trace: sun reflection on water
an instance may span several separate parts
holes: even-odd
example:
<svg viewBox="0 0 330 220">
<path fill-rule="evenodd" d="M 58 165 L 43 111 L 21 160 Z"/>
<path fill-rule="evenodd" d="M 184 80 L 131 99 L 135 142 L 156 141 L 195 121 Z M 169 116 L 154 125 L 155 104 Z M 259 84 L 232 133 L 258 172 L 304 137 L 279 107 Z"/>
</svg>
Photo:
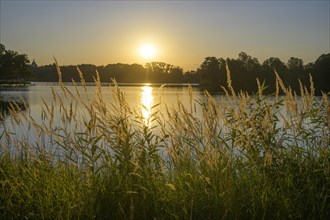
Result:
<svg viewBox="0 0 330 220">
<path fill-rule="evenodd" d="M 151 123 L 150 118 L 152 112 L 153 98 L 152 91 L 152 87 L 151 87 L 147 85 L 141 88 L 142 90 L 141 94 L 142 114 L 143 119 L 146 126 L 150 127 Z"/>
</svg>

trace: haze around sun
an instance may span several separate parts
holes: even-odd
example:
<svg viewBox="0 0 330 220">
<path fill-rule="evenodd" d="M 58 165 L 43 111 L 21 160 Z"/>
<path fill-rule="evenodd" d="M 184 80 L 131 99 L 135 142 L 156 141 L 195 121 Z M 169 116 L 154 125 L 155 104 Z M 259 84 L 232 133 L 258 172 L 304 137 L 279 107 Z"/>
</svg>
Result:
<svg viewBox="0 0 330 220">
<path fill-rule="evenodd" d="M 149 60 L 155 58 L 156 54 L 156 48 L 151 44 L 143 44 L 140 48 L 139 53 L 140 51 L 140 55 L 146 60 Z"/>
<path fill-rule="evenodd" d="M 113 63 L 142 64 L 153 61 L 163 62 L 182 67 L 185 71 L 194 70 L 199 67 L 206 57 L 237 58 L 240 52 L 244 52 L 256 58 L 261 62 L 270 57 L 277 57 L 286 62 L 291 56 L 303 59 L 304 63 L 313 62 L 322 54 L 329 53 L 330 49 L 330 34 L 329 1 L 317 1 L 307 0 L 305 1 L 0 1 L 0 41 L 8 48 L 17 52 L 27 54 L 30 60 L 35 60 L 38 65 L 45 65 L 52 64 L 54 55 L 62 65 L 75 65 L 84 64 L 105 65 Z"/>
</svg>

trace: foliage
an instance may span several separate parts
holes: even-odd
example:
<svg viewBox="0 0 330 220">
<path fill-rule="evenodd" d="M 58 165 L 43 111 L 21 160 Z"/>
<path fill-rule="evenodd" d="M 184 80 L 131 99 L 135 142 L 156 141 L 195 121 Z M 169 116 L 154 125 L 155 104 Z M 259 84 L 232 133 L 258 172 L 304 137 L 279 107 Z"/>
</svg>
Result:
<svg viewBox="0 0 330 220">
<path fill-rule="evenodd" d="M 147 80 L 151 82 L 166 83 L 174 82 L 178 83 L 182 82 L 183 76 L 183 71 L 181 67 L 173 66 L 173 65 L 162 62 L 150 62 L 152 63 L 147 63 L 145 68 L 148 75 L 148 76 Z"/>
<path fill-rule="evenodd" d="M 169 64 L 162 62 L 153 62 L 151 63 L 147 63 L 145 67 L 139 64 L 125 64 L 121 63 L 113 64 L 109 64 L 105 66 L 98 66 L 87 64 L 83 64 L 78 66 L 83 73 L 84 79 L 88 82 L 93 82 L 95 75 L 95 69 L 97 69 L 99 73 L 100 80 L 103 82 L 111 82 L 111 79 L 116 79 L 117 82 L 130 83 L 142 83 L 146 82 L 151 83 L 175 83 L 184 82 L 183 70 L 179 67 Z M 56 81 L 58 80 L 55 63 L 54 65 L 48 65 L 39 67 L 33 70 L 36 76 L 36 81 Z M 73 80 L 78 81 L 79 79 L 78 72 L 75 66 L 61 66 L 62 72 L 62 78 L 64 82 L 70 82 Z"/>
<path fill-rule="evenodd" d="M 265 84 L 259 84 L 259 91 L 254 95 L 250 96 L 245 93 L 236 93 L 228 80 L 225 100 L 229 105 L 219 105 L 215 99 L 206 92 L 203 100 L 196 100 L 191 96 L 190 106 L 184 106 L 179 100 L 175 108 L 166 107 L 166 112 L 157 111 L 159 104 L 152 107 L 152 113 L 147 120 L 151 122 L 150 127 L 140 113 L 133 111 L 125 100 L 125 96 L 117 86 L 113 87 L 114 94 L 112 102 L 107 102 L 103 99 L 100 78 L 97 74 L 95 80 L 97 87 L 94 97 L 84 101 L 81 97 L 86 95 L 85 79 L 81 78 L 82 88 L 77 86 L 75 92 L 69 89 L 60 81 L 61 92 L 53 92 L 53 101 L 43 105 L 43 123 L 37 124 L 27 111 L 22 111 L 18 105 L 12 104 L 9 110 L 14 127 L 27 125 L 30 129 L 34 129 L 38 138 L 35 143 L 30 143 L 27 137 L 17 138 L 15 131 L 11 131 L 6 123 L 2 123 L 0 153 L 0 216 L 6 219 L 26 218 L 39 219 L 225 219 L 328 219 L 330 215 L 330 155 L 329 138 L 330 108 L 326 95 L 319 99 L 313 95 L 313 83 L 310 90 L 302 86 L 300 99 L 288 89 L 277 74 L 276 79 L 277 91 L 282 90 L 286 96 L 263 96 Z M 197 115 L 195 105 L 202 106 L 202 115 Z M 85 107 L 84 115 L 76 110 L 78 105 Z M 55 111 L 61 112 L 61 118 L 55 118 Z"/>
<path fill-rule="evenodd" d="M 219 91 L 221 91 L 221 87 L 225 86 L 226 78 L 226 62 L 229 67 L 233 81 L 233 86 L 239 91 L 244 91 L 252 94 L 257 92 L 258 88 L 254 82 L 258 78 L 261 82 L 265 81 L 267 85 L 265 89 L 264 93 L 271 94 L 275 92 L 276 88 L 276 78 L 274 74 L 274 70 L 279 73 L 286 87 L 290 87 L 295 93 L 300 94 L 300 86 L 299 81 L 304 85 L 309 85 L 309 74 L 312 74 L 315 85 L 315 93 L 322 96 L 322 92 L 327 93 L 330 91 L 330 54 L 323 54 L 314 63 L 310 63 L 304 66 L 302 59 L 291 57 L 286 64 L 276 57 L 271 57 L 267 59 L 261 64 L 258 61 L 258 59 L 246 54 L 245 52 L 241 52 L 236 59 L 227 59 L 212 57 L 206 57 L 204 61 L 198 69 L 196 74 L 200 75 L 200 84 L 210 84 Z M 282 91 L 281 94 L 285 94 Z"/>
<path fill-rule="evenodd" d="M 301 59 L 292 57 L 285 63 L 278 58 L 272 57 L 266 59 L 263 63 L 259 63 L 258 59 L 249 55 L 244 52 L 240 52 L 237 59 L 210 57 L 206 57 L 199 67 L 195 70 L 184 72 L 181 67 L 176 66 L 162 62 L 154 62 L 148 63 L 144 66 L 137 64 L 126 64 L 120 63 L 103 66 L 97 66 L 89 64 L 83 64 L 79 65 L 84 77 L 87 82 L 93 82 L 95 75 L 95 69 L 98 69 L 101 82 L 109 82 L 113 79 L 120 83 L 199 83 L 202 90 L 206 89 L 209 91 L 222 91 L 221 87 L 226 85 L 227 80 L 226 65 L 230 68 L 233 81 L 233 86 L 239 91 L 244 91 L 252 94 L 258 91 L 257 85 L 255 83 L 257 77 L 261 82 L 265 81 L 268 86 L 263 93 L 270 94 L 275 92 L 276 79 L 274 73 L 274 69 L 279 73 L 285 84 L 285 86 L 289 87 L 299 95 L 300 89 L 299 80 L 305 85 L 309 85 L 309 74 L 312 74 L 314 81 L 316 94 L 321 96 L 322 92 L 326 93 L 330 91 L 330 54 L 322 54 L 314 63 L 309 63 L 305 65 Z M 32 69 L 36 81 L 51 81 L 56 82 L 58 79 L 55 64 L 53 65 L 47 65 Z M 75 66 L 62 66 L 63 82 L 79 81 L 78 72 Z"/>
<path fill-rule="evenodd" d="M 0 43 L 0 73 L 1 71 L 0 79 L 1 81 L 5 80 L 26 81 L 30 79 L 31 79 L 32 75 L 28 68 L 28 63 L 30 62 L 27 55 L 25 54 L 19 54 L 18 52 L 10 50 L 6 50 L 4 45 Z"/>
</svg>

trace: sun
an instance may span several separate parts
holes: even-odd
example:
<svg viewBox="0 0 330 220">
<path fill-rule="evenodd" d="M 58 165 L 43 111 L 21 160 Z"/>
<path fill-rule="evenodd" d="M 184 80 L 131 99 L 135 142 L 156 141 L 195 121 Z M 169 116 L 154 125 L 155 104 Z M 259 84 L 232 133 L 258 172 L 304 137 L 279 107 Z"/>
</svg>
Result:
<svg viewBox="0 0 330 220">
<path fill-rule="evenodd" d="M 155 57 L 156 51 L 155 47 L 153 45 L 149 44 L 145 44 L 140 47 L 140 55 L 145 59 L 151 59 Z"/>
</svg>

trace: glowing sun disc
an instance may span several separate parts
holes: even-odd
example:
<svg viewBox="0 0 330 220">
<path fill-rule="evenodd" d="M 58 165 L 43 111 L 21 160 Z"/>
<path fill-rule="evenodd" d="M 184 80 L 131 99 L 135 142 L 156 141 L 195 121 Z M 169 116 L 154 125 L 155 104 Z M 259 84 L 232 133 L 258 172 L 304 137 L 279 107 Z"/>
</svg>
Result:
<svg viewBox="0 0 330 220">
<path fill-rule="evenodd" d="M 154 57 L 155 55 L 155 49 L 152 45 L 146 44 L 147 45 L 143 45 L 140 49 L 140 54 L 143 58 L 148 59 L 150 59 Z"/>
</svg>

